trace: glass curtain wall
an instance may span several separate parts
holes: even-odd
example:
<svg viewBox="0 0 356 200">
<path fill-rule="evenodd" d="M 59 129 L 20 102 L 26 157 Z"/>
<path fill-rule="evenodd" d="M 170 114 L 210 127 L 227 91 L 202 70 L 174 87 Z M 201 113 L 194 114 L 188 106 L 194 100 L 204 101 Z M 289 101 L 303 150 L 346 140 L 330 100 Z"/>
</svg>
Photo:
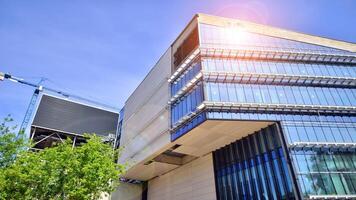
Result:
<svg viewBox="0 0 356 200">
<path fill-rule="evenodd" d="M 340 114 L 311 112 L 302 110 L 293 112 L 280 110 L 267 112 L 251 109 L 247 111 L 208 109 L 198 114 L 193 118 L 186 117 L 195 112 L 200 104 L 205 101 L 223 103 L 248 103 L 282 105 L 315 106 L 332 106 L 341 107 L 346 110 L 355 110 L 356 102 L 356 89 L 355 85 L 296 85 L 289 83 L 258 84 L 252 80 L 243 83 L 223 82 L 224 78 L 218 79 L 207 79 L 203 77 L 195 86 L 171 103 L 171 118 L 172 126 L 179 125 L 171 134 L 173 141 L 206 120 L 258 120 L 279 122 L 289 152 L 284 155 L 281 148 L 280 139 L 274 140 L 268 139 L 277 137 L 274 132 L 275 126 L 271 127 L 242 139 L 214 152 L 214 161 L 216 173 L 216 183 L 219 199 L 294 199 L 291 185 L 297 186 L 305 198 L 309 198 L 313 195 L 356 195 L 355 168 L 355 148 L 347 147 L 342 149 L 340 145 L 356 144 L 356 116 L 352 114 Z M 195 75 L 201 71 L 205 73 L 214 72 L 272 74 L 307 76 L 312 79 L 316 79 L 321 76 L 326 77 L 335 77 L 339 80 L 356 78 L 356 70 L 355 65 L 323 62 L 306 62 L 270 60 L 250 60 L 235 58 L 198 57 L 171 85 L 171 97 L 175 96 Z M 347 51 L 273 37 L 242 31 L 237 27 L 223 28 L 199 23 L 200 47 L 210 49 L 236 49 L 266 51 L 280 51 L 342 55 L 356 55 Z M 293 173 L 297 175 L 296 180 L 292 180 L 286 169 L 286 156 L 292 160 Z M 321 143 L 323 145 L 297 146 L 304 143 L 316 144 Z M 215 73 L 216 76 L 226 76 L 223 74 Z"/>
<path fill-rule="evenodd" d="M 303 197 L 308 198 L 329 195 L 356 195 L 355 163 L 356 125 L 356 116 L 351 113 L 340 114 L 311 112 L 301 110 L 292 112 L 281 109 L 267 112 L 251 109 L 244 111 L 214 108 L 206 111 L 206 118 L 213 120 L 251 120 L 278 121 L 280 125 L 287 147 L 289 157 L 292 161 L 292 167 L 297 179 L 292 181 L 299 189 Z M 206 101 L 222 104 L 227 103 L 248 103 L 281 105 L 316 106 L 331 106 L 342 107 L 348 110 L 354 110 L 356 105 L 356 85 L 319 85 L 315 84 L 303 85 L 295 85 L 291 83 L 278 83 L 278 81 L 268 84 L 259 84 L 251 78 L 250 82 L 238 83 L 224 79 L 225 74 L 243 73 L 292 75 L 307 76 L 312 79 L 320 77 L 335 77 L 339 80 L 356 78 L 356 65 L 324 62 L 306 62 L 270 60 L 250 60 L 234 58 L 201 57 L 203 72 L 208 74 L 213 71 L 214 76 L 222 76 L 215 80 L 211 77 L 203 82 Z M 250 138 L 258 137 L 259 133 L 240 140 L 217 151 L 214 155 L 216 165 L 218 195 L 219 199 L 260 199 L 266 196 L 270 199 L 287 198 L 281 191 L 280 185 L 269 185 L 267 169 L 266 183 L 258 179 L 256 186 L 253 172 L 261 152 L 257 147 L 254 151 L 250 149 L 254 144 Z M 334 55 L 355 55 L 355 53 L 326 47 L 257 34 L 245 31 L 240 26 L 224 28 L 205 24 L 200 24 L 201 47 L 209 49 L 236 49 L 266 51 L 280 51 L 329 54 Z M 229 156 L 236 148 L 241 156 L 237 157 Z M 287 185 L 277 177 L 273 177 L 283 186 Z M 269 150 L 278 152 L 278 145 Z M 252 164 L 246 165 L 244 160 L 248 160 Z M 278 154 L 282 160 L 283 154 Z M 250 152 L 256 153 L 251 156 Z M 271 191 L 278 196 L 274 196 Z M 258 174 L 258 170 L 254 173 Z M 267 188 L 266 192 L 263 188 Z"/>
<path fill-rule="evenodd" d="M 224 147 L 219 149 L 213 153 L 214 166 L 217 189 L 218 199 L 228 200 L 239 199 L 295 199 L 291 178 L 282 149 L 281 141 L 278 135 L 278 125 L 272 125 L 252 134 Z"/>
</svg>

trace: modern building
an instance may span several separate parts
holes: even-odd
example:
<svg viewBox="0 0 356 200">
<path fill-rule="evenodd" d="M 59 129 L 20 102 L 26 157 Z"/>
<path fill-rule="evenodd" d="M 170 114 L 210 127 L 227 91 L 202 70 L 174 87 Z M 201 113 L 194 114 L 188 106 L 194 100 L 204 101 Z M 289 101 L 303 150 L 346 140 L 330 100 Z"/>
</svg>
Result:
<svg viewBox="0 0 356 200">
<path fill-rule="evenodd" d="M 126 102 L 120 116 L 120 146 L 124 148 L 119 162 L 127 162 L 130 166 L 124 177 L 128 180 L 140 180 L 141 184 L 123 183 L 113 195 L 112 199 L 184 200 L 213 199 L 223 200 L 238 199 L 356 199 L 356 44 L 309 35 L 253 23 L 202 14 L 197 14 L 167 50 Z"/>
</svg>

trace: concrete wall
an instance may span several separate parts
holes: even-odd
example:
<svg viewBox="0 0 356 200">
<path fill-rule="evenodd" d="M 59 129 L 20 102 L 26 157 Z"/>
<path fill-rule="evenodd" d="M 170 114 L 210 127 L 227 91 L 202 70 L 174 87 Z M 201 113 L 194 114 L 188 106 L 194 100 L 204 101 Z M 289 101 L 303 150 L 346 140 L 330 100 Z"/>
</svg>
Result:
<svg viewBox="0 0 356 200">
<path fill-rule="evenodd" d="M 124 115 L 121 140 L 120 141 L 121 146 L 124 147 L 120 161 L 123 162 L 128 160 L 133 164 L 141 161 L 146 158 L 154 152 L 154 149 L 150 149 L 150 145 L 156 141 L 160 140 L 160 147 L 170 143 L 170 134 L 168 133 L 170 120 L 167 105 L 169 98 L 169 88 L 168 79 L 170 75 L 171 57 L 170 49 L 169 48 L 129 98 L 125 104 L 125 111 Z M 139 157 L 135 156 L 139 154 L 141 155 Z"/>
<path fill-rule="evenodd" d="M 195 160 L 168 173 L 153 179 L 148 182 L 148 200 L 202 200 L 200 199 L 209 200 L 215 200 L 216 198 L 212 155 L 211 153 Z"/>
<path fill-rule="evenodd" d="M 111 200 L 141 200 L 142 188 L 142 186 L 138 184 L 122 183 L 121 182 L 116 191 L 111 194 Z"/>
</svg>

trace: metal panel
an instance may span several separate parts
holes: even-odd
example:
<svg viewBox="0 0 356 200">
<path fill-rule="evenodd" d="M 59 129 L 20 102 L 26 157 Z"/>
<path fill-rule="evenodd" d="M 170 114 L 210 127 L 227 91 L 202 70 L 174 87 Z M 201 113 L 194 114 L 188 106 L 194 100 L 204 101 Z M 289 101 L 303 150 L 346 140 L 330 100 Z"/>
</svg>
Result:
<svg viewBox="0 0 356 200">
<path fill-rule="evenodd" d="M 106 136 L 109 134 L 115 134 L 116 132 L 119 114 L 94 107 L 78 103 L 60 98 L 43 94 L 42 98 L 36 111 L 32 126 L 45 128 L 53 130 L 57 130 L 61 132 L 77 134 L 90 133 L 95 133 L 99 135 Z"/>
</svg>

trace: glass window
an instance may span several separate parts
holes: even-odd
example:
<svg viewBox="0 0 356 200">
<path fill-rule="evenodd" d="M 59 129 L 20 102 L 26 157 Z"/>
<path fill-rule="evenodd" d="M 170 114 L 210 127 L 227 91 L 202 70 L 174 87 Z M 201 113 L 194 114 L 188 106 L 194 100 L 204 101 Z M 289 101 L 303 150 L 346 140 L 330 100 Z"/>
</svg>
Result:
<svg viewBox="0 0 356 200">
<path fill-rule="evenodd" d="M 186 99 L 187 105 L 187 111 L 190 112 L 192 111 L 192 107 L 191 102 L 192 95 L 188 95 Z"/>
<path fill-rule="evenodd" d="M 339 128 L 335 127 L 331 127 L 331 132 L 332 132 L 336 142 L 341 143 L 343 143 L 345 141 L 342 135 L 339 130 Z"/>
<path fill-rule="evenodd" d="M 331 156 L 333 157 L 337 170 L 338 168 L 338 171 L 345 171 L 345 166 L 342 158 L 341 155 L 335 154 Z"/>
<path fill-rule="evenodd" d="M 321 195 L 327 194 L 326 193 L 324 183 L 322 178 L 320 174 L 313 174 L 311 175 L 313 180 L 314 186 L 316 193 L 316 194 Z"/>
<path fill-rule="evenodd" d="M 293 88 L 289 86 L 285 86 L 284 89 L 285 94 L 287 103 L 290 104 L 297 104 L 297 102 L 292 91 L 293 91 Z"/>
<path fill-rule="evenodd" d="M 215 63 L 215 70 L 218 71 L 224 71 L 224 67 L 223 63 L 221 59 L 215 59 L 213 62 L 214 65 Z"/>
<path fill-rule="evenodd" d="M 280 195 L 285 198 L 286 192 L 284 186 L 284 180 L 282 178 L 282 172 L 280 171 L 280 167 L 277 159 L 275 159 L 271 162 L 273 162 L 274 172 L 275 170 L 276 177 L 278 184 L 277 184 L 279 187 Z"/>
<path fill-rule="evenodd" d="M 322 129 L 322 127 L 320 127 L 314 126 L 313 129 L 314 127 L 315 136 L 317 137 L 317 141 L 322 142 L 326 142 L 327 140 L 325 137 L 324 133 Z"/>
<path fill-rule="evenodd" d="M 294 87 L 290 90 L 292 90 L 293 95 L 295 98 L 296 103 L 299 104 L 304 104 L 303 98 L 300 92 L 300 88 L 298 87 Z"/>
<path fill-rule="evenodd" d="M 231 72 L 233 72 L 233 68 L 232 65 L 231 60 L 222 60 L 222 61 L 224 65 L 224 71 Z"/>
<path fill-rule="evenodd" d="M 267 103 L 272 103 L 271 100 L 268 89 L 266 85 L 261 85 L 259 86 L 260 88 L 262 98 L 262 102 Z"/>
<path fill-rule="evenodd" d="M 254 62 L 252 62 L 255 67 L 255 71 L 258 73 L 269 73 L 268 65 L 266 66 L 264 66 L 260 63 L 262 62 L 256 61 Z"/>
<path fill-rule="evenodd" d="M 351 137 L 353 142 L 356 142 L 356 129 L 354 128 L 348 127 L 350 128 L 347 128 L 348 131 Z"/>
<path fill-rule="evenodd" d="M 330 89 L 328 88 L 321 88 L 321 90 L 322 90 L 325 97 L 325 101 L 326 100 L 328 105 L 337 105 L 335 99 L 334 101 L 334 96 L 332 95 Z"/>
<path fill-rule="evenodd" d="M 309 94 L 307 90 L 307 87 L 301 87 L 299 88 L 304 102 L 306 105 L 312 105 L 311 98 L 310 100 Z"/>
<path fill-rule="evenodd" d="M 316 87 L 309 87 L 309 94 L 313 104 L 316 105 L 322 105 L 319 100 L 319 99 L 323 98 L 323 94 L 321 93 L 322 94 L 317 93 L 316 89 L 314 88 Z"/>
<path fill-rule="evenodd" d="M 327 194 L 336 194 L 336 192 L 331 178 L 329 174 L 321 174 L 321 178 L 324 183 L 325 190 Z"/>
<path fill-rule="evenodd" d="M 279 100 L 277 91 L 275 86 L 272 86 L 271 85 L 267 86 L 268 88 L 272 103 L 277 104 L 279 103 Z"/>
<path fill-rule="evenodd" d="M 301 76 L 302 75 L 308 75 L 307 69 L 305 68 L 307 68 L 304 63 L 298 63 L 297 66 L 299 68 Z"/>
<path fill-rule="evenodd" d="M 258 85 L 251 85 L 251 87 L 254 92 L 253 91 L 254 97 L 254 99 L 256 103 L 265 103 L 265 102 L 261 93 L 260 88 Z"/>
<path fill-rule="evenodd" d="M 197 95 L 198 97 L 196 90 L 194 90 L 191 94 L 191 111 L 194 111 L 196 108 L 198 103 L 201 103 L 197 101 Z"/>
<path fill-rule="evenodd" d="M 304 154 L 297 154 L 296 153 L 295 158 L 299 171 L 299 173 L 304 173 L 309 172 L 309 170 L 306 159 L 305 158 Z"/>
<path fill-rule="evenodd" d="M 241 102 L 243 103 L 247 102 L 245 97 L 244 88 L 242 85 L 238 84 L 235 85 L 235 86 L 237 98 L 237 102 Z"/>
<path fill-rule="evenodd" d="M 307 162 L 309 171 L 312 172 L 318 172 L 319 170 L 317 161 L 316 159 L 316 155 L 315 157 L 314 152 L 310 151 L 308 151 L 307 153 L 306 151 L 305 158 Z"/>
<path fill-rule="evenodd" d="M 333 99 L 334 99 L 336 103 L 335 105 L 346 105 L 339 95 L 338 91 L 336 90 L 338 89 L 332 88 L 328 88 L 328 89 L 333 97 Z"/>
<path fill-rule="evenodd" d="M 336 76 L 344 77 L 343 76 L 343 72 L 342 68 L 344 67 L 338 66 L 333 66 L 334 70 L 336 74 Z"/>
<path fill-rule="evenodd" d="M 246 101 L 250 103 L 256 102 L 255 101 L 253 96 L 254 91 L 252 90 L 251 85 L 243 85 L 244 90 L 246 98 Z"/>
<path fill-rule="evenodd" d="M 290 65 L 291 64 L 285 63 L 281 63 L 279 64 L 283 65 L 284 69 L 285 69 L 285 73 L 288 74 L 294 74 L 294 73 L 292 69 L 293 68 L 295 67 Z"/>
<path fill-rule="evenodd" d="M 314 189 L 313 179 L 311 175 L 309 174 L 305 174 L 307 175 L 302 175 L 301 178 L 303 181 L 305 188 L 305 193 L 308 194 L 315 194 L 315 187 Z"/>
<path fill-rule="evenodd" d="M 322 76 L 323 75 L 319 65 L 317 64 L 312 64 L 313 69 L 316 76 Z"/>
<path fill-rule="evenodd" d="M 227 89 L 227 84 L 223 83 L 219 83 L 218 85 L 219 87 L 220 97 L 220 101 L 227 102 L 229 102 L 229 97 Z"/>
<path fill-rule="evenodd" d="M 300 126 L 296 127 L 298 135 L 299 135 L 300 140 L 304 142 L 308 142 L 309 141 L 308 134 L 303 126 Z"/>
<path fill-rule="evenodd" d="M 354 189 L 356 182 L 353 182 L 353 177 L 352 179 L 353 174 L 340 174 L 341 178 L 342 177 L 341 179 L 343 182 L 344 187 L 347 194 L 354 194 L 355 192 L 355 187 Z"/>
<path fill-rule="evenodd" d="M 276 63 L 270 62 L 262 62 L 262 65 L 265 66 L 269 66 L 270 73 L 275 74 L 279 73 L 279 72 L 275 64 Z"/>
<path fill-rule="evenodd" d="M 322 88 L 317 87 L 319 88 L 314 88 L 316 96 L 317 96 L 319 101 L 320 105 L 329 105 L 327 101 L 326 96 L 325 96 L 323 91 Z M 334 104 L 329 104 L 332 105 Z"/>
<path fill-rule="evenodd" d="M 309 64 L 305 64 L 306 66 L 306 70 L 309 76 L 310 75 L 314 75 L 315 77 L 316 73 L 314 71 L 313 66 Z"/>
<path fill-rule="evenodd" d="M 229 98 L 229 101 L 232 102 L 237 102 L 237 99 L 235 87 L 234 85 L 236 84 L 227 84 L 227 90 Z"/>
<path fill-rule="evenodd" d="M 216 101 L 219 102 L 220 100 L 219 91 L 218 84 L 216 83 L 208 83 L 209 89 L 210 87 L 209 95 L 210 99 L 208 100 L 212 101 Z"/>
<path fill-rule="evenodd" d="M 342 195 L 346 194 L 345 189 L 344 191 L 344 187 L 339 174 L 331 174 L 331 178 L 334 184 L 336 191 L 337 194 Z"/>
<path fill-rule="evenodd" d="M 248 72 L 247 67 L 247 65 L 245 61 L 238 61 L 240 71 L 243 72 Z"/>
<path fill-rule="evenodd" d="M 343 127 L 340 127 L 339 130 L 344 139 L 344 141 L 348 143 L 352 143 L 353 140 L 352 139 L 349 133 L 347 128 Z"/>
<path fill-rule="evenodd" d="M 337 171 L 337 169 L 333 158 L 331 154 L 324 154 L 323 156 L 326 164 L 329 171 L 335 171 L 333 172 Z"/>
<path fill-rule="evenodd" d="M 335 70 L 334 72 L 334 68 L 331 66 L 326 66 L 326 68 L 328 72 L 329 75 L 334 77 L 337 76 Z"/>
<path fill-rule="evenodd" d="M 329 128 L 331 127 L 322 127 L 323 132 L 326 139 L 326 142 L 335 142 L 334 134 L 333 133 L 331 129 Z"/>
<path fill-rule="evenodd" d="M 344 103 L 344 105 L 348 106 L 352 106 L 352 103 L 351 102 L 356 100 L 354 99 L 349 99 L 349 97 L 347 93 L 348 93 L 347 89 L 340 89 L 342 88 L 338 89 L 339 94 L 342 99 Z"/>
<path fill-rule="evenodd" d="M 325 76 L 330 76 L 329 72 L 328 71 L 326 66 L 324 65 L 318 64 L 319 67 L 322 75 Z"/>
</svg>

